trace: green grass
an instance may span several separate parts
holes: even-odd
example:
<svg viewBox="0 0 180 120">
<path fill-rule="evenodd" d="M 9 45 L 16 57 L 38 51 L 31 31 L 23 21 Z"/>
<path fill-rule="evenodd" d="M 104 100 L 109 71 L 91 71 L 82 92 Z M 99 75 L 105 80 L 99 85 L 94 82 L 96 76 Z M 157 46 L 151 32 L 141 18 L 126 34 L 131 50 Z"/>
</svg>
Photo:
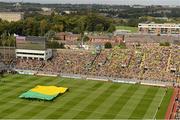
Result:
<svg viewBox="0 0 180 120">
<path fill-rule="evenodd" d="M 128 30 L 132 33 L 136 33 L 138 30 L 138 28 L 136 27 L 124 26 L 116 26 L 116 30 Z"/>
<path fill-rule="evenodd" d="M 164 116 L 166 112 L 168 106 L 167 102 L 168 104 L 170 100 L 173 93 L 173 89 L 168 89 L 166 95 L 167 96 L 165 100 L 164 98 L 162 102 L 161 105 L 162 103 L 161 107 L 156 116 L 157 119 L 164 119 Z"/>
<path fill-rule="evenodd" d="M 67 118 L 71 119 L 73 118 L 94 119 L 107 118 L 112 119 L 125 118 L 152 119 L 156 114 L 159 105 L 162 104 L 159 110 L 157 116 L 159 118 L 164 118 L 167 107 L 169 103 L 170 97 L 172 94 L 172 89 L 169 89 L 167 93 L 164 98 L 165 88 L 147 86 L 126 84 L 122 84 L 103 82 L 96 81 L 78 80 L 65 78 L 49 77 L 43 77 L 23 75 L 7 75 L 1 78 L 0 87 L 0 93 L 1 97 L 0 102 L 0 119 L 10 119 L 14 118 L 19 119 L 40 119 Z M 58 97 L 52 102 L 47 102 L 43 101 L 33 100 L 20 99 L 18 96 L 22 93 L 36 86 L 37 85 L 53 85 L 66 87 L 70 88 L 68 92 Z"/>
</svg>

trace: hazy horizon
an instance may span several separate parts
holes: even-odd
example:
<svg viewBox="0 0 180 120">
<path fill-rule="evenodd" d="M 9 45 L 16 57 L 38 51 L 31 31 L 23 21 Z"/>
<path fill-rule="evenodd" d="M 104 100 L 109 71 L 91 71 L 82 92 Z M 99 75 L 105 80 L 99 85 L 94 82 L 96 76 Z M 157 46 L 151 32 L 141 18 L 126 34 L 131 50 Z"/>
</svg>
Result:
<svg viewBox="0 0 180 120">
<path fill-rule="evenodd" d="M 178 5 L 179 7 L 180 3 L 180 0 L 0 0 L 0 2 L 21 2 L 21 1 L 25 2 L 38 3 L 42 3 L 47 4 L 47 3 L 51 4 L 49 3 L 64 4 L 70 4 L 68 3 L 73 4 L 102 4 L 119 5 L 132 5 L 136 4 L 143 5 L 172 5 L 176 6 Z"/>
</svg>

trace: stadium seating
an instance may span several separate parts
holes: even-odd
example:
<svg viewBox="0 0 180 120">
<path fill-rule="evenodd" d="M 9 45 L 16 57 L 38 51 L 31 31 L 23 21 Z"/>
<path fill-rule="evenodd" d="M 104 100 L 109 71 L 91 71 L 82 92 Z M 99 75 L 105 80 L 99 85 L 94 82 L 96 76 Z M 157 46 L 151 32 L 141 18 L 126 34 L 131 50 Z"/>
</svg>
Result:
<svg viewBox="0 0 180 120">
<path fill-rule="evenodd" d="M 83 50 L 60 50 L 54 51 L 54 57 L 50 60 L 46 61 L 32 60 L 17 59 L 16 68 L 21 69 L 29 69 L 44 72 L 57 73 L 76 74 L 93 76 L 106 77 L 122 78 L 135 79 L 150 80 L 171 81 L 175 81 L 179 79 L 175 75 L 180 69 L 180 48 L 177 46 L 170 46 L 166 47 L 162 46 L 158 46 L 155 44 L 150 44 L 150 43 L 143 46 L 137 48 L 135 47 L 128 47 L 127 49 L 123 49 L 116 47 L 110 50 L 103 50 L 99 53 L 95 54 L 91 51 Z"/>
</svg>

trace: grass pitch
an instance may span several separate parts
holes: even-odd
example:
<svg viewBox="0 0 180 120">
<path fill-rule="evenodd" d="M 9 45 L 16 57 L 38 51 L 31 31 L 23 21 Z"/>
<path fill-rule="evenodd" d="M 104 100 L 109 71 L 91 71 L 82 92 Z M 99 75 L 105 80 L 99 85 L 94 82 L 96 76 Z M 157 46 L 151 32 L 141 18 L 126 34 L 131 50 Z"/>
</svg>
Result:
<svg viewBox="0 0 180 120">
<path fill-rule="evenodd" d="M 107 118 L 111 119 L 120 118 L 139 118 L 151 119 L 156 117 L 159 118 L 164 118 L 166 110 L 170 100 L 170 95 L 171 97 L 173 89 L 168 89 L 168 92 L 166 93 L 164 88 L 147 86 L 137 85 L 111 83 L 95 81 L 78 80 L 65 78 L 49 77 L 42 77 L 23 75 L 7 75 L 3 78 L 0 78 L 0 93 L 1 97 L 0 102 L 0 119 L 14 118 L 19 119 L 21 118 L 26 119 L 37 119 L 41 118 L 45 119 L 62 118 L 81 118 L 92 119 Z M 56 98 L 54 101 L 50 102 L 34 100 L 30 100 L 20 99 L 18 96 L 22 93 L 32 88 L 37 85 L 53 85 L 67 87 L 71 89 L 66 93 Z M 160 109 L 158 110 L 158 105 L 161 105 Z"/>
<path fill-rule="evenodd" d="M 132 33 L 134 33 L 138 32 L 138 28 L 136 27 L 124 26 L 116 26 L 116 30 L 128 30 Z"/>
</svg>

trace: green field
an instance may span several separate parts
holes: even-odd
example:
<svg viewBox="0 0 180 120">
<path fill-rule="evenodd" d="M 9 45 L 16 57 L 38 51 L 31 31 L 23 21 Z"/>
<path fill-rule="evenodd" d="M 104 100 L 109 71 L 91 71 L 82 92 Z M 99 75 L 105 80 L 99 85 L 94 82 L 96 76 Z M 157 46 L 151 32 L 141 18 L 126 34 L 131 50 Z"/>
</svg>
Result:
<svg viewBox="0 0 180 120">
<path fill-rule="evenodd" d="M 23 118 L 24 119 L 37 119 L 41 118 L 45 119 L 62 118 L 85 118 L 90 119 L 108 118 L 112 119 L 119 118 L 142 118 L 151 119 L 156 116 L 163 119 L 173 90 L 169 88 L 167 94 L 165 94 L 165 88 L 147 86 L 126 84 L 118 84 L 105 82 L 91 81 L 70 79 L 66 78 L 50 77 L 42 77 L 23 75 L 6 75 L 2 78 L 0 78 L 0 93 L 1 97 L 0 102 L 0 119 L 16 118 L 17 119 Z M 52 102 L 33 100 L 20 99 L 18 96 L 22 93 L 36 86 L 37 85 L 53 85 L 67 87 L 69 88 L 69 91 L 62 95 L 58 97 Z M 158 112 L 157 111 L 158 107 L 161 103 L 161 106 Z"/>
<path fill-rule="evenodd" d="M 136 27 L 124 26 L 116 26 L 116 30 L 128 30 L 132 33 L 136 33 L 138 30 L 138 28 Z"/>
</svg>

